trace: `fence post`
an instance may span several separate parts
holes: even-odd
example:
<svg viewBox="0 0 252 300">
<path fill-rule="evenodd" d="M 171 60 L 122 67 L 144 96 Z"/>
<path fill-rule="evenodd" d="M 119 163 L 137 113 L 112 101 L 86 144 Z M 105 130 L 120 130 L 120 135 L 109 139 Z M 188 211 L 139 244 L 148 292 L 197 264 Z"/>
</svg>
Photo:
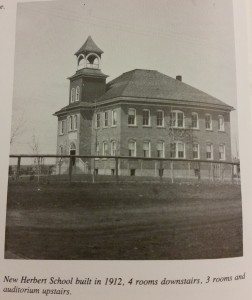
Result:
<svg viewBox="0 0 252 300">
<path fill-rule="evenodd" d="M 164 182 L 163 181 L 163 162 L 164 161 L 160 160 L 160 167 L 159 169 L 160 183 Z"/>
<path fill-rule="evenodd" d="M 18 157 L 17 167 L 16 180 L 18 180 L 20 175 L 20 170 L 21 160 L 21 156 Z"/>
<path fill-rule="evenodd" d="M 173 168 L 173 162 L 172 160 L 170 164 L 171 174 L 171 182 L 174 183 L 174 179 Z"/>
<path fill-rule="evenodd" d="M 118 170 L 118 157 L 114 158 L 116 159 L 116 183 L 120 182 L 119 181 Z"/>
<path fill-rule="evenodd" d="M 71 157 L 69 157 L 69 181 L 70 185 L 72 181 L 72 172 L 73 158 Z"/>
<path fill-rule="evenodd" d="M 202 180 L 201 179 L 201 165 L 199 161 L 198 163 L 198 181 Z"/>
</svg>

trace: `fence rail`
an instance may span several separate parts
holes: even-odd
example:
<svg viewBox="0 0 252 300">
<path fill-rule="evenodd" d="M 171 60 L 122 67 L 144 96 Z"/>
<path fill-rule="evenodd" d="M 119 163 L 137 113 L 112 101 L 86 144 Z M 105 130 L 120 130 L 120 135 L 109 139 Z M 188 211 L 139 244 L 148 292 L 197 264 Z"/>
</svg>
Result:
<svg viewBox="0 0 252 300">
<path fill-rule="evenodd" d="M 200 181 L 204 180 L 240 183 L 240 162 L 213 160 L 191 159 L 159 158 L 120 156 L 82 155 L 62 155 L 40 154 L 36 155 L 32 154 L 22 154 L 18 155 L 12 154 L 9 158 L 17 160 L 15 164 L 10 165 L 9 175 L 14 181 L 25 180 L 34 180 L 35 177 L 38 182 L 44 180 L 69 181 L 70 183 L 74 181 L 86 181 L 90 182 L 113 181 L 119 182 L 124 181 L 131 181 L 133 176 L 135 181 L 145 179 L 151 181 L 170 182 L 172 183 L 177 180 L 183 181 L 187 180 L 194 181 Z M 25 165 L 23 161 L 31 158 L 31 163 Z M 50 159 L 55 159 L 50 163 L 46 162 Z"/>
</svg>

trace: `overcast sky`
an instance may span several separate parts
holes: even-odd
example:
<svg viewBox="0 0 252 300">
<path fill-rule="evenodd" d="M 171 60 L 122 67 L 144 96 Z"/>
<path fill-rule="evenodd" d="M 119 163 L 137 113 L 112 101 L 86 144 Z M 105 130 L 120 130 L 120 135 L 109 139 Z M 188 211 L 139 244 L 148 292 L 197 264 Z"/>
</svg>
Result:
<svg viewBox="0 0 252 300">
<path fill-rule="evenodd" d="M 120 1 L 116 0 L 62 0 L 58 1 L 19 3 L 17 12 L 14 89 L 13 102 L 13 119 L 18 120 L 22 114 L 25 120 L 25 127 L 23 133 L 18 136 L 11 147 L 11 153 L 31 153 L 31 140 L 33 132 L 39 137 L 41 153 L 56 153 L 57 118 L 51 115 L 56 111 L 68 104 L 69 82 L 66 78 L 74 74 L 76 70 L 76 58 L 73 54 L 82 46 L 89 34 L 104 52 L 102 59 L 102 71 L 109 76 L 108 81 L 127 71 L 137 68 L 157 70 L 167 75 L 174 77 L 179 74 L 183 76 L 183 81 L 212 95 L 236 108 L 235 58 L 232 1 L 228 0 L 160 0 L 156 1 L 144 0 L 133 1 L 129 0 Z M 235 148 L 237 136 L 236 113 L 232 113 L 232 133 L 233 153 L 237 152 Z"/>
</svg>

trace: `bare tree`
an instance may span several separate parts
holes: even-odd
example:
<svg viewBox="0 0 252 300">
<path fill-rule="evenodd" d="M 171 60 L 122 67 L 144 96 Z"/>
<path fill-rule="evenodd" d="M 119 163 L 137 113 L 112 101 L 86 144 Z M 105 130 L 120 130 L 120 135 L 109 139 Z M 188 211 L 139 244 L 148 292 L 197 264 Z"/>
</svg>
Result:
<svg viewBox="0 0 252 300">
<path fill-rule="evenodd" d="M 15 142 L 13 141 L 24 132 L 25 128 L 26 121 L 24 117 L 24 113 L 22 113 L 19 117 L 13 120 L 12 125 L 10 139 L 10 143 L 11 145 Z"/>
</svg>

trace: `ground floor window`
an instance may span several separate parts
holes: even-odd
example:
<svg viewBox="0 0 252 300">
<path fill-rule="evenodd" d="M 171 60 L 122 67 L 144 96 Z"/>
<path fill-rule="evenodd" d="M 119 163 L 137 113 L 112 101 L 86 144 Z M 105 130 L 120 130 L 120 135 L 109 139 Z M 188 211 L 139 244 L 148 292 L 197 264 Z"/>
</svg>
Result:
<svg viewBox="0 0 252 300">
<path fill-rule="evenodd" d="M 170 144 L 170 157 L 173 158 L 185 158 L 185 144 L 182 142 L 174 142 Z"/>
<path fill-rule="evenodd" d="M 193 159 L 199 159 L 199 144 L 198 143 L 194 143 L 193 146 Z"/>
<path fill-rule="evenodd" d="M 135 176 L 135 173 L 136 169 L 130 169 L 130 176 Z"/>
<path fill-rule="evenodd" d="M 225 160 L 225 145 L 220 145 L 219 148 L 219 159 L 221 160 Z"/>
<path fill-rule="evenodd" d="M 213 159 L 213 145 L 210 143 L 209 142 L 206 146 L 206 159 Z"/>
<path fill-rule="evenodd" d="M 136 156 L 136 142 L 134 141 L 129 141 L 128 145 L 129 155 L 129 156 L 133 157 Z"/>
</svg>

